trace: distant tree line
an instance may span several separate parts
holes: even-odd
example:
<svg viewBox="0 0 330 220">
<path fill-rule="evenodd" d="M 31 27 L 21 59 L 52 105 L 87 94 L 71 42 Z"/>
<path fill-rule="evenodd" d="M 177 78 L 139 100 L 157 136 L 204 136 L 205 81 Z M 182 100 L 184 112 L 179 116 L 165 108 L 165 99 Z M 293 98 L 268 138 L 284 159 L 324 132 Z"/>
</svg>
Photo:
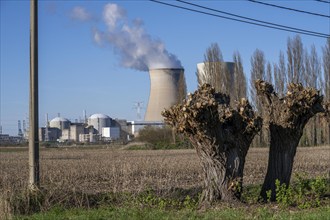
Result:
<svg viewBox="0 0 330 220">
<path fill-rule="evenodd" d="M 197 70 L 197 77 L 199 87 L 204 83 L 207 83 L 213 86 L 217 92 L 229 94 L 232 106 L 241 98 L 248 98 L 250 102 L 258 114 L 263 118 L 266 114 L 261 102 L 257 97 L 257 92 L 255 86 L 255 81 L 259 79 L 274 85 L 275 92 L 281 97 L 287 95 L 289 83 L 300 83 L 304 87 L 312 87 L 318 89 L 323 96 L 325 101 L 330 101 L 330 39 L 328 38 L 325 44 L 322 48 L 322 56 L 318 55 L 317 51 L 314 45 L 309 48 L 305 48 L 299 35 L 292 38 L 288 38 L 286 56 L 283 51 L 279 51 L 279 57 L 278 61 L 272 63 L 266 60 L 266 56 L 262 50 L 256 49 L 252 55 L 250 60 L 251 64 L 250 77 L 249 83 L 247 82 L 240 53 L 237 50 L 233 55 L 233 68 L 229 71 L 228 64 L 224 62 L 221 50 L 217 43 L 212 43 L 206 50 L 204 57 L 204 71 Z M 304 130 L 299 146 L 313 146 L 330 144 L 330 125 L 320 113 L 309 121 Z M 269 132 L 264 125 L 259 134 L 255 136 L 252 146 L 257 147 L 267 146 L 270 138 Z"/>
</svg>

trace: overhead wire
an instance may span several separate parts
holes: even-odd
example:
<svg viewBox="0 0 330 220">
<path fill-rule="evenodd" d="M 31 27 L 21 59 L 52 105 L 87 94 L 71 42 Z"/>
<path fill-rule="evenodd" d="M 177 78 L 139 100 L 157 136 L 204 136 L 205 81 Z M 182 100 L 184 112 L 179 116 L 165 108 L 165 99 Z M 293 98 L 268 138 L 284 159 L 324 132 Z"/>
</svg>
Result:
<svg viewBox="0 0 330 220">
<path fill-rule="evenodd" d="M 316 1 L 324 3 L 326 3 L 330 4 L 330 1 L 322 0 L 314 0 Z"/>
<path fill-rule="evenodd" d="M 164 5 L 181 9 L 198 13 L 208 15 L 215 17 L 222 18 L 228 20 L 236 21 L 238 22 L 250 24 L 258 26 L 266 27 L 268 28 L 280 30 L 289 32 L 302 34 L 312 36 L 324 38 L 329 38 L 330 36 L 326 34 L 314 32 L 316 33 L 314 33 L 310 31 L 304 30 L 298 31 L 300 30 L 295 30 L 288 28 L 290 27 L 286 28 L 277 27 L 273 25 L 265 25 L 265 24 L 248 21 L 234 18 L 224 16 L 203 11 L 198 10 L 177 5 L 172 4 L 156 0 L 149 0 L 149 1 Z"/>
<path fill-rule="evenodd" d="M 320 35 L 325 35 L 323 36 L 328 37 L 330 36 L 319 32 L 317 32 L 311 31 L 293 27 L 282 25 L 274 23 L 251 18 L 227 12 L 203 6 L 189 2 L 188 2 L 181 0 L 175 0 L 177 1 L 186 4 L 190 5 L 204 9 L 228 15 L 235 17 L 241 18 L 252 21 L 265 24 L 267 25 L 271 25 L 275 27 L 285 28 L 308 33 Z"/>
<path fill-rule="evenodd" d="M 330 16 L 328 15 L 321 14 L 307 11 L 291 8 L 278 5 L 268 3 L 260 1 L 254 0 L 246 0 L 254 3 L 255 3 L 264 5 L 274 7 L 283 9 L 293 11 L 307 14 L 312 15 L 323 17 L 330 18 Z"/>
</svg>

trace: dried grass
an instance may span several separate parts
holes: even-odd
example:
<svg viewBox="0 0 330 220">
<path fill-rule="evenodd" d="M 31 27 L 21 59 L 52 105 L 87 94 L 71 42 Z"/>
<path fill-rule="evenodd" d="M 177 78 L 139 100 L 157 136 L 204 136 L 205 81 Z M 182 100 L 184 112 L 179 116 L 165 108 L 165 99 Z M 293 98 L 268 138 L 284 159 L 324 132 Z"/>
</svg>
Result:
<svg viewBox="0 0 330 220">
<path fill-rule="evenodd" d="M 105 149 L 59 148 L 57 149 L 42 149 L 40 153 L 41 183 L 42 187 L 46 189 L 49 206 L 56 200 L 61 200 L 69 201 L 68 192 L 76 192 L 77 201 L 83 203 L 86 199 L 84 195 L 107 193 L 126 192 L 138 193 L 150 189 L 164 192 L 179 189 L 185 190 L 195 188 L 200 188 L 202 183 L 202 172 L 197 155 L 194 150 L 141 150 L 137 151 L 117 149 Z M 0 188 L 1 196 L 8 198 L 15 192 L 23 191 L 27 188 L 28 172 L 28 151 L 18 151 L 16 152 L 0 152 L 0 165 L 1 169 L 0 182 Z M 305 148 L 298 148 L 295 160 L 293 173 L 306 173 L 307 177 L 311 178 L 322 175 L 328 175 L 329 169 L 330 146 L 325 147 Z M 247 156 L 244 174 L 244 185 L 262 183 L 267 168 L 268 148 L 251 148 Z M 8 209 L 3 198 L 1 198 L 0 213 Z"/>
</svg>

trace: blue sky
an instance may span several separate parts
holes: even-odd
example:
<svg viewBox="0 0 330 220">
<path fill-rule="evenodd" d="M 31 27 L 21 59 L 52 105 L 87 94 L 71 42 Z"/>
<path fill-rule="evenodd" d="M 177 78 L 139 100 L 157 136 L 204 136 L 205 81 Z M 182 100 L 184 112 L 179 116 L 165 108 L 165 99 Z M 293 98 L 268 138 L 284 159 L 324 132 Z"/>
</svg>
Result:
<svg viewBox="0 0 330 220">
<path fill-rule="evenodd" d="M 243 60 L 244 70 L 248 78 L 250 71 L 250 57 L 257 48 L 264 51 L 267 60 L 272 63 L 277 62 L 280 49 L 285 53 L 287 39 L 296 35 L 292 33 L 269 29 L 208 16 L 166 6 L 148 1 L 43 1 L 39 0 L 39 117 L 40 125 L 45 125 L 45 114 L 48 113 L 50 119 L 56 117 L 59 112 L 62 116 L 72 120 L 82 118 L 84 109 L 90 115 L 96 113 L 103 113 L 115 118 L 136 119 L 136 111 L 133 107 L 135 102 L 140 101 L 144 103 L 143 115 L 147 106 L 150 86 L 148 73 L 127 67 L 122 66 L 121 57 L 111 44 L 104 41 L 100 43 L 95 40 L 95 33 L 107 33 L 108 27 L 104 20 L 103 14 L 105 6 L 109 3 L 116 4 L 125 11 L 125 21 L 130 25 L 137 21 L 140 26 L 153 41 L 162 42 L 168 52 L 175 55 L 184 67 L 188 91 L 193 91 L 197 88 L 196 71 L 196 64 L 203 61 L 206 48 L 212 43 L 218 43 L 222 52 L 225 61 L 231 61 L 234 51 L 239 51 Z M 17 120 L 24 120 L 28 117 L 29 81 L 29 15 L 30 1 L 0 0 L 1 7 L 0 56 L 0 93 L 0 121 L 3 128 L 3 133 L 17 135 Z M 193 1 L 194 3 L 240 15 L 280 24 L 329 34 L 330 29 L 329 19 L 275 8 L 253 3 L 245 0 L 238 1 L 221 0 L 217 1 Z M 266 1 L 271 3 L 303 10 L 329 15 L 330 11 L 329 4 L 308 0 L 302 1 Z M 305 48 L 309 48 L 314 44 L 321 58 L 321 47 L 325 45 L 326 40 L 322 38 L 300 35 Z M 165 1 L 174 4 L 180 4 L 174 1 Z"/>
</svg>

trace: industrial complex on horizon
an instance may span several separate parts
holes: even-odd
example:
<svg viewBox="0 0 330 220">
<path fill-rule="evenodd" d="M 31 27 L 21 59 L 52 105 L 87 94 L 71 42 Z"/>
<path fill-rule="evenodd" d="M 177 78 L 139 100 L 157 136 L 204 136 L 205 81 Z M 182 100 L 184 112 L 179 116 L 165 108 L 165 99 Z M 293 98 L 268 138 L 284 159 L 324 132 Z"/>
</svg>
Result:
<svg viewBox="0 0 330 220">
<path fill-rule="evenodd" d="M 128 140 L 137 135 L 139 129 L 147 125 L 153 125 L 155 126 L 164 125 L 161 113 L 164 109 L 169 107 L 178 102 L 179 96 L 179 81 L 184 78 L 184 68 L 163 68 L 159 69 L 152 69 L 149 71 L 151 83 L 150 94 L 147 109 L 144 120 L 132 121 L 128 121 L 124 119 L 114 119 L 107 115 L 98 113 L 94 114 L 87 118 L 85 111 L 83 120 L 73 122 L 59 115 L 48 122 L 48 116 L 46 116 L 46 125 L 39 128 L 39 141 L 46 142 L 50 141 L 51 142 L 77 142 L 90 143 L 102 141 Z M 26 125 L 26 121 L 24 120 L 22 129 L 21 121 L 18 121 L 18 136 L 11 136 L 7 134 L 0 134 L 0 143 L 19 143 L 23 141 L 27 141 L 29 133 Z"/>
<path fill-rule="evenodd" d="M 149 69 L 150 79 L 150 93 L 149 100 L 144 120 L 128 121 L 125 119 L 114 119 L 107 115 L 99 113 L 94 114 L 87 118 L 85 110 L 83 120 L 76 120 L 73 122 L 64 117 L 57 116 L 48 122 L 48 114 L 46 117 L 46 122 L 45 126 L 39 128 L 39 141 L 44 142 L 79 142 L 83 143 L 104 142 L 119 140 L 128 141 L 137 136 L 140 129 L 147 125 L 152 126 L 157 126 L 164 125 L 163 118 L 160 113 L 165 109 L 179 102 L 184 97 L 180 97 L 180 86 L 182 86 L 180 80 L 184 80 L 184 68 L 159 68 L 159 69 Z M 22 130 L 21 121 L 18 121 L 18 136 L 12 136 L 0 133 L 0 144 L 13 143 L 20 143 L 28 140 L 29 133 L 24 119 Z M 199 75 L 205 75 L 204 62 L 197 64 L 197 71 Z M 233 73 L 233 63 L 226 63 L 226 65 L 230 72 Z"/>
</svg>

